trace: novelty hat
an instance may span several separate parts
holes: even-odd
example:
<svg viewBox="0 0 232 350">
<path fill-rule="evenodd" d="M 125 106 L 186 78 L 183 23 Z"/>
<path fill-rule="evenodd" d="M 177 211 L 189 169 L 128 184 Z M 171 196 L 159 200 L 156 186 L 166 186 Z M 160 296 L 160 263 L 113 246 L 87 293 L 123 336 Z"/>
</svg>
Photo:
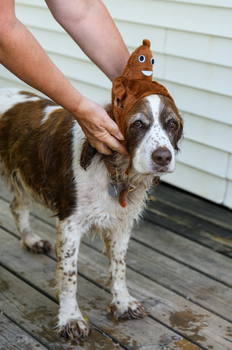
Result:
<svg viewBox="0 0 232 350">
<path fill-rule="evenodd" d="M 141 99 L 152 94 L 160 94 L 169 97 L 173 101 L 172 97 L 164 86 L 155 81 L 152 81 L 154 59 L 150 47 L 150 41 L 146 39 L 143 40 L 143 45 L 139 46 L 131 55 L 123 72 L 122 76 L 120 76 L 113 81 L 112 92 L 112 99 L 110 112 L 110 116 L 118 125 L 125 139 L 125 126 L 124 122 L 126 116 L 136 102 Z"/>
</svg>

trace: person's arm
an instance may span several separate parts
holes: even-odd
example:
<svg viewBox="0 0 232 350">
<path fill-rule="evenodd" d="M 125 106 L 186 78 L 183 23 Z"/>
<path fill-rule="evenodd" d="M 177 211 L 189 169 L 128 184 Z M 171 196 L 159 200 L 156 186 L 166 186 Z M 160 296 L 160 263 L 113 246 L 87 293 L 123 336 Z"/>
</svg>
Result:
<svg viewBox="0 0 232 350">
<path fill-rule="evenodd" d="M 84 52 L 105 74 L 112 81 L 117 77 L 121 75 L 126 65 L 129 56 L 129 52 L 114 22 L 105 6 L 101 0 L 70 0 L 66 1 L 62 0 L 45 0 L 54 17 L 57 21 L 69 34 Z"/>
<path fill-rule="evenodd" d="M 33 36 L 20 21 L 16 18 L 14 9 L 15 5 L 14 0 L 1 0 L 0 17 L 0 61 L 5 67 L 22 80 L 31 86 L 43 93 L 73 114 L 82 128 L 89 140 L 92 146 L 98 149 L 100 153 L 110 154 L 112 149 L 122 153 L 126 153 L 125 149 L 115 137 L 120 138 L 119 127 L 109 117 L 103 108 L 97 104 L 87 99 L 76 90 L 62 73 L 50 59 L 43 49 Z"/>
</svg>

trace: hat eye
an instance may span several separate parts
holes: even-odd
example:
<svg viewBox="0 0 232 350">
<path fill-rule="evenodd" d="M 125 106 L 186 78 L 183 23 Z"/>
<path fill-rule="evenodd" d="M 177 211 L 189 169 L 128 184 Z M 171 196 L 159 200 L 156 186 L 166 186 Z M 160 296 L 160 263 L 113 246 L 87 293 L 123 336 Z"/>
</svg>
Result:
<svg viewBox="0 0 232 350">
<path fill-rule="evenodd" d="M 144 55 L 140 55 L 138 59 L 140 63 L 141 61 L 141 63 L 144 62 L 145 62 L 145 56 Z"/>
<path fill-rule="evenodd" d="M 151 64 L 154 65 L 155 61 L 153 57 L 151 59 Z"/>
</svg>

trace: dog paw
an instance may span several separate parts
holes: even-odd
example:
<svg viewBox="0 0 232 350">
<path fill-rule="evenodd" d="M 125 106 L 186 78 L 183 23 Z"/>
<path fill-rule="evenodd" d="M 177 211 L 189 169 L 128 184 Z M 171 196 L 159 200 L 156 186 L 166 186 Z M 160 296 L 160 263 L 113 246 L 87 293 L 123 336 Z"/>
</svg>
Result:
<svg viewBox="0 0 232 350">
<path fill-rule="evenodd" d="M 73 320 L 69 321 L 66 325 L 59 327 L 58 332 L 59 335 L 65 338 L 70 338 L 68 339 L 75 340 L 82 339 L 86 337 L 90 334 L 90 329 L 89 325 L 85 320 L 81 319 L 76 319 L 78 320 Z"/>
<path fill-rule="evenodd" d="M 121 318 L 122 319 L 135 319 L 142 318 L 147 315 L 149 314 L 149 312 L 145 306 L 137 300 L 133 299 L 134 300 L 129 301 L 127 305 L 128 306 L 123 305 L 122 307 L 121 302 L 117 301 L 118 302 L 113 302 L 109 305 L 107 309 L 109 313 L 111 313 L 115 319 Z"/>
<path fill-rule="evenodd" d="M 24 242 L 24 246 L 25 246 L 27 250 L 33 253 L 42 254 L 44 254 L 50 251 L 52 247 L 52 245 L 47 241 L 42 239 L 38 241 L 31 245 L 29 245 Z"/>
</svg>

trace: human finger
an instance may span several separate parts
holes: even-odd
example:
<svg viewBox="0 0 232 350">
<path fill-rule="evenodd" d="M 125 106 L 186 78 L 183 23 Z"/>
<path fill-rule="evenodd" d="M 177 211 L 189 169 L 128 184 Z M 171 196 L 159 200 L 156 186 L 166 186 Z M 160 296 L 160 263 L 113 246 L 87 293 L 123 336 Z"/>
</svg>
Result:
<svg viewBox="0 0 232 350">
<path fill-rule="evenodd" d="M 89 140 L 92 147 L 97 149 L 98 152 L 105 155 L 112 155 L 112 150 L 108 147 L 104 143 L 99 141 L 96 139 L 97 140 L 93 140 L 92 142 Z"/>
</svg>

